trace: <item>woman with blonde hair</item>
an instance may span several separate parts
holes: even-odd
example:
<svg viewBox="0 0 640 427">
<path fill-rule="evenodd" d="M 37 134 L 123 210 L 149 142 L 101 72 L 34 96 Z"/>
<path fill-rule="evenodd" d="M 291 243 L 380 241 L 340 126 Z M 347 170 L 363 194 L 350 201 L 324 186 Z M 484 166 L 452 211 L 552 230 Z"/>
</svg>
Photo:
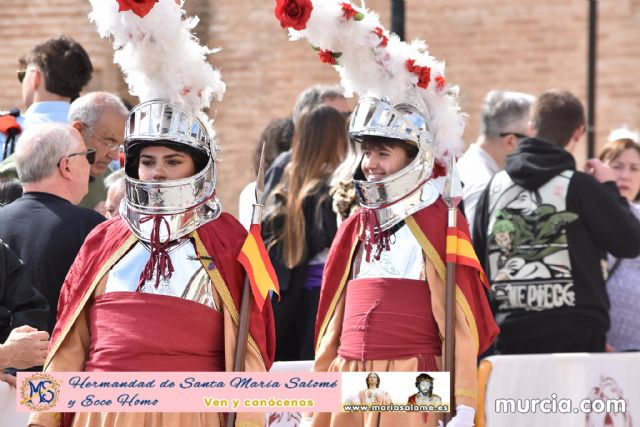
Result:
<svg viewBox="0 0 640 427">
<path fill-rule="evenodd" d="M 287 166 L 280 182 L 269 196 L 265 205 L 265 217 L 263 223 L 263 236 L 280 282 L 281 301 L 273 301 L 277 335 L 276 360 L 304 360 L 313 359 L 313 341 L 315 321 L 325 257 L 337 230 L 336 214 L 332 211 L 332 200 L 329 194 L 329 181 L 334 170 L 345 158 L 348 148 L 348 141 L 345 118 L 340 112 L 329 106 L 320 105 L 301 115 L 295 127 L 291 161 Z"/>
<path fill-rule="evenodd" d="M 610 311 L 611 325 L 607 338 L 608 344 L 618 351 L 625 351 L 640 350 L 640 315 L 637 309 L 640 305 L 640 289 L 637 284 L 640 276 L 640 257 L 629 259 L 614 258 L 610 254 L 608 258 L 609 274 L 607 282 L 607 288 L 611 305 Z M 620 193 L 630 203 L 630 208 L 637 218 L 640 219 L 640 207 L 637 203 L 640 198 L 640 139 L 637 134 L 628 133 L 612 140 L 605 145 L 598 159 L 606 164 L 613 170 Z"/>
</svg>

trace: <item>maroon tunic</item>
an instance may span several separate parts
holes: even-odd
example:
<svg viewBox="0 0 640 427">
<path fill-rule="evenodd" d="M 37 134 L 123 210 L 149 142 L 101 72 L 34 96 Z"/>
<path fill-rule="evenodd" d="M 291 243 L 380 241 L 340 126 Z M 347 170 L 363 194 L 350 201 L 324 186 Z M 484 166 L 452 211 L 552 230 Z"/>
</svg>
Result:
<svg viewBox="0 0 640 427">
<path fill-rule="evenodd" d="M 170 296 L 131 292 L 111 292 L 95 298 L 89 312 L 91 339 L 88 358 L 85 365 L 85 371 L 224 371 L 224 347 L 223 314 L 209 307 L 196 302 Z"/>
<path fill-rule="evenodd" d="M 437 371 L 435 356 L 441 355 L 441 345 L 436 321 L 432 313 L 430 292 L 427 283 L 423 280 L 388 278 L 364 278 L 352 280 L 347 284 L 345 310 L 338 354 L 345 360 L 358 360 L 403 359 L 417 356 L 420 361 L 420 370 Z"/>
</svg>

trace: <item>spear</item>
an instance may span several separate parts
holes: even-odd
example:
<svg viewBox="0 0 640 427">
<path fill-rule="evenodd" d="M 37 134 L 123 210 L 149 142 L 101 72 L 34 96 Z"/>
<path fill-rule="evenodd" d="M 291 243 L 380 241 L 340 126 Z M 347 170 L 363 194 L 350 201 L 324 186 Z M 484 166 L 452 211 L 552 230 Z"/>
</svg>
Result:
<svg viewBox="0 0 640 427">
<path fill-rule="evenodd" d="M 244 371 L 244 367 L 249 330 L 249 322 L 252 300 L 252 295 L 249 277 L 248 274 L 245 278 L 242 292 L 239 323 L 235 354 L 234 358 L 233 371 L 239 372 Z M 251 225 L 257 224 L 261 224 L 263 211 L 264 207 L 263 203 L 264 185 L 264 156 L 265 144 L 263 141 L 255 188 L 255 202 L 253 206 L 251 221 Z M 237 413 L 231 411 L 227 420 L 227 427 L 234 427 Z"/>
<path fill-rule="evenodd" d="M 450 403 L 449 412 L 445 414 L 445 424 L 451 420 L 455 406 L 455 317 L 456 269 L 457 239 L 457 208 L 461 200 L 462 194 L 462 188 L 457 169 L 455 157 L 452 155 L 448 169 L 445 183 L 443 191 L 443 199 L 448 208 L 448 217 L 446 247 L 447 260 L 446 267 L 445 325 L 444 371 L 450 372 Z"/>
</svg>

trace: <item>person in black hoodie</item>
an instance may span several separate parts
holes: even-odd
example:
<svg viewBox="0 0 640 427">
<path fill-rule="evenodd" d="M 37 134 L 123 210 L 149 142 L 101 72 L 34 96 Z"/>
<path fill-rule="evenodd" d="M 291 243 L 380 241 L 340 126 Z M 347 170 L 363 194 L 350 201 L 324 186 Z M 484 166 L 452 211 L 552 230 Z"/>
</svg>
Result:
<svg viewBox="0 0 640 427">
<path fill-rule="evenodd" d="M 504 171 L 496 174 L 484 192 L 477 207 L 473 237 L 475 249 L 491 282 L 491 303 L 501 331 L 495 345 L 498 352 L 504 354 L 563 352 L 601 352 L 605 350 L 607 331 L 609 327 L 609 304 L 602 267 L 607 251 L 618 257 L 634 257 L 640 254 L 640 224 L 632 214 L 625 199 L 620 196 L 610 169 L 600 162 L 587 164 L 590 174 L 576 171 L 575 161 L 571 153 L 584 134 L 585 127 L 584 110 L 579 100 L 567 91 L 551 90 L 541 95 L 533 106 L 530 134 L 535 136 L 521 141 L 516 151 L 507 157 Z"/>
</svg>

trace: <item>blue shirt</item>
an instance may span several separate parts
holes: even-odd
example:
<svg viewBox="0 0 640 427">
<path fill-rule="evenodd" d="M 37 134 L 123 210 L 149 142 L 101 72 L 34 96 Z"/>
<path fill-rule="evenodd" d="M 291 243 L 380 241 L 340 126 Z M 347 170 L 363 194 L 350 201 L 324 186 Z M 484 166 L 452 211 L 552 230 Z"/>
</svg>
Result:
<svg viewBox="0 0 640 427">
<path fill-rule="evenodd" d="M 48 122 L 53 122 L 68 123 L 68 115 L 70 106 L 70 102 L 60 101 L 45 101 L 32 104 L 23 115 L 20 115 L 17 120 L 23 131 L 30 126 Z M 3 160 L 4 154 L 4 146 L 6 137 L 7 136 L 0 132 L 0 160 Z"/>
</svg>

